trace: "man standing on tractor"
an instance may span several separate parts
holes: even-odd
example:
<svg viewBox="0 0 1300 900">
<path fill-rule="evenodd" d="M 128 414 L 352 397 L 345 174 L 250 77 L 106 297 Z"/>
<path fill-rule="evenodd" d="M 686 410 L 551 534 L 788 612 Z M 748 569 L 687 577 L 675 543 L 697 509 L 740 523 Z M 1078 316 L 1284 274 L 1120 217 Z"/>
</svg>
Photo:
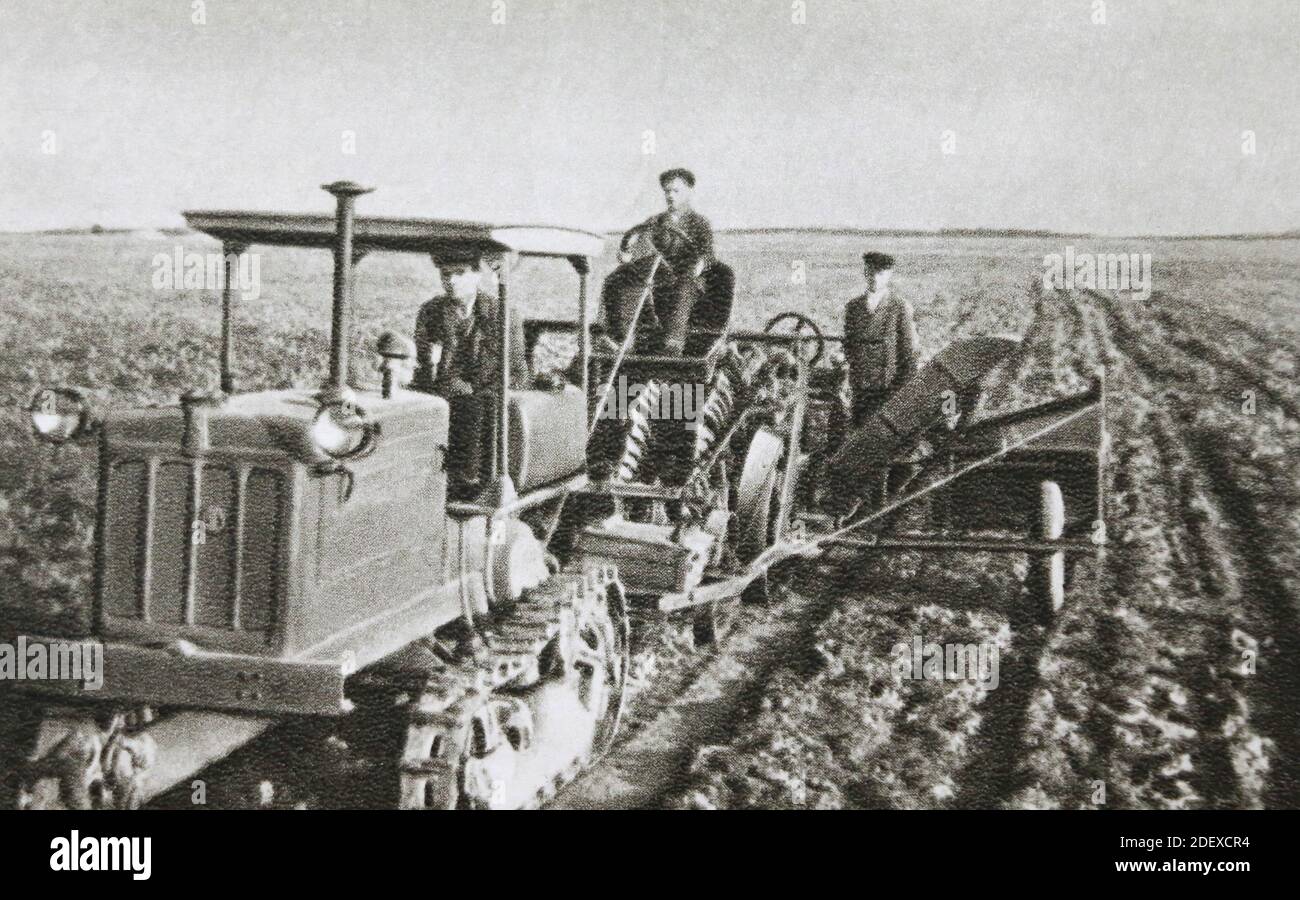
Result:
<svg viewBox="0 0 1300 900">
<path fill-rule="evenodd" d="M 696 178 L 688 169 L 677 168 L 664 171 L 659 178 L 667 209 L 628 231 L 620 242 L 619 263 L 628 263 L 634 259 L 633 245 L 638 240 L 648 240 L 662 258 L 669 272 L 656 278 L 653 313 L 659 324 L 662 352 L 680 356 L 684 345 L 692 308 L 696 300 L 704 294 L 704 273 L 714 260 L 713 233 L 709 221 L 691 207 Z M 631 315 L 632 310 L 616 310 L 613 315 L 619 319 L 617 330 L 625 331 L 636 323 L 621 321 Z M 635 292 L 618 292 L 623 296 L 635 296 Z"/>
<path fill-rule="evenodd" d="M 443 253 L 432 257 L 440 272 L 443 294 L 423 303 L 417 315 L 414 335 L 417 366 L 412 388 L 438 394 L 451 403 L 448 471 L 463 481 L 477 483 L 482 471 L 490 471 L 490 457 L 495 444 L 488 439 L 500 384 L 500 330 L 499 299 L 492 293 L 482 290 L 482 259 L 476 255 Z M 522 319 L 511 310 L 509 347 L 511 388 L 525 388 L 530 378 L 526 358 Z"/>
<path fill-rule="evenodd" d="M 863 257 L 867 291 L 846 303 L 843 345 L 849 368 L 849 384 L 851 392 L 851 421 L 854 428 L 862 425 L 883 406 L 891 394 L 916 372 L 916 333 L 912 307 L 906 300 L 890 296 L 889 287 L 894 261 L 891 256 L 878 252 L 867 252 Z"/>
</svg>

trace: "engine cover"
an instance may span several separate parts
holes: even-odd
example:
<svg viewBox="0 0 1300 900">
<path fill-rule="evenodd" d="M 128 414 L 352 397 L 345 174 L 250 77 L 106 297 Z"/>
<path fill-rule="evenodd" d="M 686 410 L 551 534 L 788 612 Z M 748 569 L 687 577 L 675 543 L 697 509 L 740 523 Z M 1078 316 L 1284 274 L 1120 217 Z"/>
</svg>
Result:
<svg viewBox="0 0 1300 900">
<path fill-rule="evenodd" d="M 106 637 L 151 644 L 185 640 L 203 649 L 294 657 L 329 645 L 365 659 L 370 648 L 337 641 L 364 623 L 377 622 L 448 579 L 443 564 L 445 474 L 441 471 L 448 426 L 445 400 L 407 391 L 387 400 L 368 393 L 357 398 L 381 431 L 373 452 L 342 467 L 320 467 L 310 432 L 318 406 L 307 391 L 276 391 L 232 397 L 205 410 L 204 439 L 196 446 L 182 410 L 175 407 L 123 412 L 106 421 L 101 440 L 100 520 L 97 537 L 96 592 L 98 630 Z"/>
</svg>

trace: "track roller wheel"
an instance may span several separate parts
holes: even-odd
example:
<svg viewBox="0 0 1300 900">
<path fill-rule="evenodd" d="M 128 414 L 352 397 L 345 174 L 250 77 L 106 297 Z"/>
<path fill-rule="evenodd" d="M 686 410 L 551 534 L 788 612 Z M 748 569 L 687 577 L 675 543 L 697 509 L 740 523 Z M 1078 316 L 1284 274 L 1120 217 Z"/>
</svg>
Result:
<svg viewBox="0 0 1300 900">
<path fill-rule="evenodd" d="M 621 721 L 629 659 L 629 628 L 623 591 L 612 569 L 581 575 L 561 573 L 527 593 L 513 612 L 516 620 L 498 623 L 482 659 L 465 659 L 452 669 L 431 675 L 424 689 L 407 706 L 408 723 L 400 761 L 399 807 L 410 809 L 490 809 L 531 807 L 545 800 L 613 744 Z M 552 634 L 525 650 L 529 634 Z"/>
<path fill-rule="evenodd" d="M 134 732 L 153 717 L 150 709 L 128 710 L 100 706 L 46 710 L 37 718 L 30 718 L 22 724 L 20 752 L 11 755 L 6 778 L 6 801 L 22 809 L 98 809 L 137 809 L 141 804 L 146 773 L 156 762 L 157 750 L 152 736 Z"/>
<path fill-rule="evenodd" d="M 400 807 L 406 809 L 489 809 L 502 807 L 507 785 L 514 776 L 519 754 L 530 748 L 533 735 L 533 719 L 527 704 L 513 698 L 497 698 L 474 692 L 450 709 L 419 722 L 418 710 L 408 731 L 402 767 Z"/>
<path fill-rule="evenodd" d="M 589 579 L 576 612 L 577 641 L 573 664 L 579 679 L 579 700 L 597 718 L 591 755 L 602 756 L 612 745 L 620 726 L 624 705 L 627 674 L 630 661 L 630 629 L 623 590 L 614 572 L 610 570 Z"/>
</svg>

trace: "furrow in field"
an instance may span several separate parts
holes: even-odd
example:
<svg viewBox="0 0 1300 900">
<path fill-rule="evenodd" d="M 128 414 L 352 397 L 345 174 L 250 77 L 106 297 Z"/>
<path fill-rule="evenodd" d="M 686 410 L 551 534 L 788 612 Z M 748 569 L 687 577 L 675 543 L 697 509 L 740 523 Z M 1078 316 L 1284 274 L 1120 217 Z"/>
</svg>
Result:
<svg viewBox="0 0 1300 900">
<path fill-rule="evenodd" d="M 1016 799 L 1034 786 L 1038 775 L 1024 749 L 1033 743 L 1031 711 L 1035 700 L 1043 688 L 1043 656 L 1052 639 L 1054 628 L 1044 627 L 1013 611 L 1007 621 L 1011 636 L 1009 647 L 999 656 L 999 682 L 997 691 L 991 691 L 980 707 L 981 718 L 976 748 L 956 776 L 955 808 L 988 809 L 1015 805 Z M 1011 602 L 1017 606 L 1023 598 L 1016 598 Z M 1013 587 L 1013 595 L 1020 592 Z"/>
<path fill-rule="evenodd" d="M 817 588 L 836 598 L 828 617 L 813 631 L 813 645 L 821 661 L 815 670 L 787 661 L 769 682 L 764 701 L 749 721 L 741 722 L 725 745 L 698 750 L 687 788 L 676 800 L 680 805 L 729 807 L 877 807 L 996 806 L 1005 803 L 1025 782 L 1025 774 L 1008 748 L 1022 745 L 1027 700 L 1035 693 L 1043 635 L 1029 627 L 1011 627 L 1021 590 L 1013 561 L 1005 557 L 937 554 L 888 557 L 845 555 Z M 1007 403 L 1060 392 L 1062 381 L 1052 367 L 1068 330 L 1061 326 L 1057 300 L 1043 301 L 1018 354 L 1002 367 Z M 899 652 L 915 642 L 997 646 L 1002 679 L 996 684 L 915 679 L 898 667 Z"/>
<path fill-rule="evenodd" d="M 1195 360 L 1217 370 L 1225 371 L 1237 376 L 1235 396 L 1237 400 L 1244 400 L 1242 392 L 1249 390 L 1259 393 L 1293 420 L 1300 422 L 1300 403 L 1291 395 L 1291 387 L 1269 371 L 1268 362 L 1259 359 L 1249 360 L 1222 345 L 1214 345 L 1194 333 L 1194 326 L 1180 320 L 1164 309 L 1155 314 L 1165 329 L 1165 340 Z"/>
<path fill-rule="evenodd" d="M 1054 295 L 1045 296 L 1040 293 L 1034 299 L 1034 311 L 1016 349 L 993 373 L 986 393 L 976 408 L 976 418 L 999 414 L 1055 396 L 1060 387 L 1053 365 L 1057 340 L 1064 325 L 1061 314 L 1061 299 Z"/>
<path fill-rule="evenodd" d="M 1095 792 L 1093 784 L 1106 781 L 1115 740 L 1114 709 L 1121 707 L 1128 679 L 1113 677 L 1125 645 L 1123 623 L 1115 618 L 1110 594 L 1104 588 L 1105 567 L 1092 560 L 1080 559 L 1068 587 L 1067 604 L 1048 626 L 1020 632 L 1035 645 L 1032 668 L 1021 675 L 1028 681 L 1023 741 L 1002 747 L 1003 756 L 1017 758 L 1021 777 L 1001 806 L 1088 806 Z M 1061 311 L 1052 346 L 1043 363 L 1054 371 L 1060 392 L 1076 390 L 1097 370 L 1106 353 L 1074 297 L 1054 297 L 1053 304 Z M 1126 805 L 1124 795 L 1110 797 L 1111 805 Z M 1020 753 L 1006 752 L 1014 745 Z"/>
<path fill-rule="evenodd" d="M 1259 694 L 1262 700 L 1260 721 L 1276 746 L 1276 753 L 1270 755 L 1268 785 L 1264 805 L 1275 808 L 1300 808 L 1300 729 L 1296 729 L 1296 709 L 1300 699 L 1300 669 L 1294 662 L 1300 658 L 1300 600 L 1277 565 L 1274 541 L 1258 538 L 1275 533 L 1261 513 L 1257 499 L 1241 485 L 1238 472 L 1214 433 L 1195 425 L 1195 412 L 1183 406 L 1179 416 L 1191 429 L 1191 448 L 1209 477 L 1225 518 L 1237 536 L 1236 547 L 1243 563 L 1242 594 L 1255 606 L 1274 644 L 1266 656 L 1251 646 L 1249 661 L 1258 663 Z"/>
<path fill-rule="evenodd" d="M 984 740 L 981 730 L 990 688 L 976 681 L 921 678 L 909 675 L 908 654 L 916 641 L 971 644 L 989 641 L 1006 652 L 1011 639 L 1006 617 L 996 608 L 1007 593 L 1004 581 L 982 569 L 962 569 L 956 574 L 935 559 L 898 557 L 878 562 L 848 553 L 835 561 L 840 571 L 829 570 L 812 588 L 829 598 L 829 615 L 812 630 L 803 657 L 784 657 L 751 717 L 727 732 L 727 741 L 697 751 L 688 782 L 674 801 L 679 806 L 715 808 L 920 808 L 949 806 L 963 789 L 958 775 Z"/>
<path fill-rule="evenodd" d="M 634 701 L 630 716 L 635 721 L 607 756 L 560 792 L 549 808 L 650 808 L 671 805 L 680 799 L 697 757 L 722 744 L 749 721 L 760 704 L 772 677 L 784 666 L 807 664 L 814 657 L 810 639 L 835 601 L 827 594 L 802 595 L 790 593 L 765 615 L 752 615 L 745 627 L 729 635 L 716 650 L 688 672 L 686 679 L 674 679 L 670 685 L 646 691 Z"/>
<path fill-rule="evenodd" d="M 1037 703 L 1046 687 L 1044 672 L 1051 670 L 1050 648 L 1059 643 L 1061 625 L 1076 616 L 1092 616 L 1088 609 L 1075 609 L 1092 601 L 1096 574 L 1090 561 L 1080 560 L 1073 571 L 1065 610 L 1044 626 L 1028 609 L 1022 586 L 1012 581 L 1008 623 L 1012 637 L 1010 646 L 1000 659 L 1000 684 L 981 705 L 980 743 L 958 776 L 959 789 L 955 805 L 964 808 L 989 808 L 1018 805 L 1037 788 L 1044 774 L 1035 767 L 1033 757 L 1024 750 L 1039 741 L 1038 724 L 1034 718 Z M 1083 388 L 1088 373 L 1095 369 L 1095 348 L 1086 338 L 1082 321 L 1068 299 L 1055 294 L 1038 297 L 1035 319 L 1023 338 L 1014 366 L 1014 392 L 1018 406 L 1061 396 Z M 1055 784 L 1057 796 L 1072 797 L 1081 795 L 1078 784 Z"/>
<path fill-rule="evenodd" d="M 1193 553 L 1189 571 L 1196 573 L 1203 593 L 1225 617 L 1224 627 L 1213 637 L 1212 653 L 1198 663 L 1215 665 L 1219 678 L 1198 683 L 1225 718 L 1214 734 L 1227 737 L 1242 788 L 1252 802 L 1294 807 L 1297 801 L 1295 768 L 1300 737 L 1293 727 L 1292 709 L 1300 694 L 1294 667 L 1285 665 L 1300 651 L 1294 595 L 1272 558 L 1279 550 L 1273 530 L 1262 526 L 1259 499 L 1241 486 L 1241 467 L 1232 463 L 1225 449 L 1239 444 L 1238 435 L 1226 430 L 1240 422 L 1240 410 L 1196 369 L 1206 361 L 1181 355 L 1178 349 L 1158 342 L 1158 333 L 1142 327 L 1117 300 L 1097 293 L 1092 296 L 1116 335 L 1121 354 L 1134 365 L 1147 398 L 1162 392 L 1151 419 L 1167 470 L 1182 483 L 1183 511 L 1182 528 L 1190 537 Z M 1248 662 L 1259 650 L 1252 632 L 1269 636 L 1277 650 L 1259 662 L 1259 674 L 1247 677 Z M 1211 790 L 1219 783 L 1212 771 L 1199 780 Z M 1271 768 L 1265 790 L 1259 785 L 1261 767 Z M 1211 426 L 1197 420 L 1203 414 L 1221 417 Z M 1251 733 L 1256 726 L 1268 734 L 1263 742 Z M 1264 764 L 1259 756 L 1272 748 Z"/>
<path fill-rule="evenodd" d="M 1187 327 L 1185 320 L 1189 316 L 1199 321 L 1188 330 L 1227 334 L 1256 346 L 1266 368 L 1271 367 L 1276 361 L 1283 360 L 1287 363 L 1287 374 L 1294 374 L 1300 354 L 1293 343 L 1287 343 L 1286 338 L 1296 339 L 1295 331 L 1284 323 L 1277 323 L 1270 329 L 1201 303 L 1190 307 L 1179 306 L 1176 298 L 1162 292 L 1152 292 L 1151 301 L 1157 315 L 1162 321 L 1176 323 L 1179 328 Z"/>
<path fill-rule="evenodd" d="M 1190 552 L 1176 541 L 1168 542 L 1158 527 L 1144 528 L 1140 553 L 1125 545 L 1134 539 L 1128 523 L 1161 516 L 1168 503 L 1155 451 L 1127 395 L 1133 387 L 1123 370 L 1112 371 L 1109 427 L 1116 440 L 1112 454 L 1111 519 L 1113 549 L 1106 553 L 1104 568 L 1089 566 L 1072 581 L 1066 606 L 1039 638 L 1038 670 L 1020 676 L 1033 679 L 1023 744 L 1004 744 L 1003 750 L 1021 747 L 1018 791 L 1004 803 L 1015 806 L 1181 806 L 1205 797 L 1202 783 L 1190 787 L 1186 770 L 1199 733 L 1184 722 L 1216 720 L 1199 696 L 1167 674 L 1174 666 L 1159 658 L 1152 663 L 1153 648 L 1172 643 L 1144 619 L 1149 577 L 1178 581 Z M 1103 323 L 1096 322 L 1091 310 L 1070 296 L 1058 326 L 1050 364 L 1062 388 L 1119 359 Z M 1228 754 L 1212 748 L 1199 758 L 1196 772 L 1222 772 Z"/>
</svg>

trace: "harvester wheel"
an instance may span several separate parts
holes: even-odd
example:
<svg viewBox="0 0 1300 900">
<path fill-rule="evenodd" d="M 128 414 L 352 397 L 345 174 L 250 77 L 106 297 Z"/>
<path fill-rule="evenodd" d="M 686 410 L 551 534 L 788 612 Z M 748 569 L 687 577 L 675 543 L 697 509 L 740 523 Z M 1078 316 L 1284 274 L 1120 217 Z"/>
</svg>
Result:
<svg viewBox="0 0 1300 900">
<path fill-rule="evenodd" d="M 782 473 L 780 462 L 784 451 L 784 441 L 765 427 L 757 431 L 751 441 L 744 462 L 736 495 L 737 540 L 736 549 L 738 559 L 743 564 L 747 564 L 769 547 L 774 539 L 776 521 L 779 514 L 779 489 Z"/>
<path fill-rule="evenodd" d="M 761 428 L 755 433 L 747 451 L 736 494 L 737 501 L 736 510 L 737 529 L 736 558 L 743 566 L 748 564 L 775 543 L 780 515 L 780 486 L 784 479 L 783 460 L 785 441 L 767 428 Z M 743 602 L 765 604 L 769 598 L 769 574 L 765 569 L 746 588 L 742 594 Z"/>
</svg>

